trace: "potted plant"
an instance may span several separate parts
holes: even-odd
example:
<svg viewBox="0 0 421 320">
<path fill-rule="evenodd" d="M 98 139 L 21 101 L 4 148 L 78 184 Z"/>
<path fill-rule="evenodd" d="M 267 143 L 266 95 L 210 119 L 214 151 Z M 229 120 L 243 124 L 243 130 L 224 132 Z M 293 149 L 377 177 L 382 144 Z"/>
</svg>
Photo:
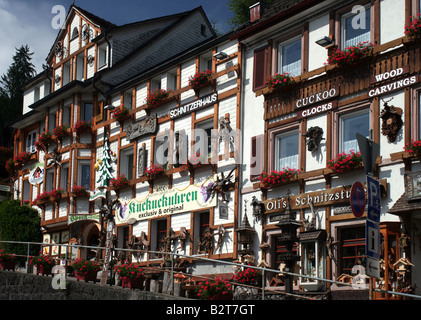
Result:
<svg viewBox="0 0 421 320">
<path fill-rule="evenodd" d="M 201 153 L 197 153 L 188 158 L 185 164 L 183 164 L 182 169 L 183 170 L 190 170 L 196 167 L 199 167 L 205 164 L 206 163 L 206 159 L 204 159 L 204 157 L 199 154 Z"/>
<path fill-rule="evenodd" d="M 249 285 L 258 285 L 261 281 L 261 272 L 257 269 L 249 267 L 246 267 L 248 268 L 237 270 L 233 276 L 233 280 L 238 282 L 239 283 Z"/>
<path fill-rule="evenodd" d="M 412 138 L 411 141 L 407 144 L 404 147 L 405 152 L 412 156 L 419 157 L 421 156 L 421 141 L 414 141 Z"/>
<path fill-rule="evenodd" d="M 147 99 L 147 103 L 149 107 L 156 107 L 162 104 L 165 99 L 167 99 L 169 95 L 169 91 L 162 89 L 156 89 L 152 91 L 151 91 L 148 96 Z"/>
<path fill-rule="evenodd" d="M 343 173 L 344 171 L 348 171 L 354 169 L 361 168 L 362 166 L 362 160 L 361 153 L 359 152 L 354 152 L 354 150 L 350 150 L 350 153 L 348 154 L 344 152 L 339 154 L 333 159 L 329 160 L 327 166 L 330 169 L 335 173 Z"/>
<path fill-rule="evenodd" d="M 233 289 L 230 283 L 226 280 L 224 280 L 218 277 L 214 277 L 214 278 L 210 280 L 204 281 L 198 283 L 199 287 L 196 290 L 196 294 L 199 299 L 206 300 L 231 300 L 233 297 Z"/>
<path fill-rule="evenodd" d="M 72 192 L 73 196 L 78 197 L 84 197 L 89 196 L 89 193 L 85 187 L 77 185 L 74 185 L 72 189 Z"/>
<path fill-rule="evenodd" d="M 270 75 L 268 79 L 265 83 L 266 87 L 270 89 L 274 89 L 287 87 L 294 83 L 294 80 L 289 73 L 285 73 L 281 74 L 277 73 L 274 75 Z"/>
<path fill-rule="evenodd" d="M 123 174 L 117 177 L 118 178 L 113 178 L 110 180 L 110 184 L 112 188 L 116 189 L 120 189 L 129 185 L 129 181 Z"/>
<path fill-rule="evenodd" d="M 15 255 L 13 254 L 6 253 L 4 249 L 0 249 L 0 270 L 11 270 L 13 271 L 15 269 L 16 259 Z"/>
<path fill-rule="evenodd" d="M 90 131 L 92 127 L 92 123 L 93 122 L 89 121 L 78 120 L 72 128 L 73 132 L 76 132 L 77 135 L 81 134 L 81 133 Z"/>
<path fill-rule="evenodd" d="M 164 171 L 165 171 L 161 165 L 155 164 L 151 166 L 146 168 L 144 174 L 144 175 L 148 177 L 149 181 L 150 180 L 164 173 Z"/>
<path fill-rule="evenodd" d="M 355 65 L 368 55 L 372 50 L 374 46 L 372 43 L 365 41 L 367 42 L 361 42 L 354 46 L 347 47 L 343 50 L 337 49 L 333 51 L 331 55 L 329 55 L 328 59 L 327 64 L 332 65 L 336 65 L 340 67 L 351 66 Z"/>
<path fill-rule="evenodd" d="M 66 124 L 62 124 L 64 125 L 57 126 L 53 131 L 53 133 L 57 140 L 61 141 L 62 139 L 70 134 L 69 130 L 70 126 Z"/>
<path fill-rule="evenodd" d="M 40 136 L 38 140 L 38 141 L 35 142 L 35 146 L 38 151 L 42 150 L 48 147 L 48 146 L 52 141 L 53 143 L 53 138 L 51 132 L 47 131 L 44 131 Z"/>
<path fill-rule="evenodd" d="M 115 272 L 119 274 L 119 278 L 122 282 L 122 286 L 123 288 L 127 287 L 131 289 L 136 289 L 134 288 L 143 289 L 144 275 L 143 269 L 139 266 L 136 266 L 131 263 L 127 263 L 115 267 Z"/>
<path fill-rule="evenodd" d="M 279 171 L 273 170 L 268 174 L 264 172 L 259 177 L 261 185 L 264 188 L 271 188 L 291 181 L 296 177 L 300 170 L 299 169 L 287 168 L 282 169 L 284 170 Z"/>
<path fill-rule="evenodd" d="M 87 281 L 92 281 L 96 284 L 97 274 L 100 269 L 100 266 L 96 262 L 78 258 L 71 265 L 74 271 L 77 281 L 81 280 L 82 281 L 89 282 Z"/>
<path fill-rule="evenodd" d="M 51 202 L 56 202 L 60 200 L 61 199 L 64 192 L 65 191 L 61 188 L 57 188 L 59 189 L 53 189 L 49 194 Z"/>
<path fill-rule="evenodd" d="M 34 201 L 37 205 L 44 204 L 45 202 L 50 200 L 50 193 L 46 191 L 42 192 L 43 193 L 38 194 Z"/>
<path fill-rule="evenodd" d="M 21 153 L 20 153 L 14 158 L 14 162 L 19 165 L 22 165 L 30 161 L 31 159 L 32 154 L 28 152 L 23 152 Z"/>
<path fill-rule="evenodd" d="M 113 118 L 114 118 L 121 123 L 130 117 L 129 111 L 128 109 L 123 107 L 123 105 L 121 105 L 119 109 L 118 107 L 114 112 L 113 114 Z"/>
<path fill-rule="evenodd" d="M 41 254 L 40 256 L 30 257 L 30 264 L 36 267 L 37 267 L 37 269 L 36 273 L 42 275 L 47 274 L 45 275 L 51 274 L 52 268 L 53 268 L 55 264 L 55 260 L 50 256 Z"/>
<path fill-rule="evenodd" d="M 421 20 L 420 13 L 418 13 L 416 17 L 412 17 L 412 15 L 409 19 L 409 24 L 405 25 L 405 35 L 409 37 L 413 40 L 421 37 Z"/>
<path fill-rule="evenodd" d="M 189 78 L 188 82 L 190 86 L 194 89 L 197 89 L 208 82 L 213 73 L 211 70 L 205 70 L 207 71 L 202 71 L 195 74 Z"/>
</svg>

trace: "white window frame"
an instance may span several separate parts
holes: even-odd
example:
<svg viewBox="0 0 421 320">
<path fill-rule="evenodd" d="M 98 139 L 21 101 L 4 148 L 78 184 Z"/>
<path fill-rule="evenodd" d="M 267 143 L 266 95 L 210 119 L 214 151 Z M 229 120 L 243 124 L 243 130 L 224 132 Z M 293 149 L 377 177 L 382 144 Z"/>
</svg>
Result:
<svg viewBox="0 0 421 320">
<path fill-rule="evenodd" d="M 277 133 L 274 134 L 274 149 L 273 158 L 274 156 L 273 162 L 273 169 L 279 171 L 285 169 L 283 168 L 299 169 L 300 163 L 299 165 L 300 153 L 300 147 L 299 130 L 297 129 L 293 129 L 293 130 Z M 296 136 L 297 140 L 297 151 L 296 158 L 297 159 L 293 160 L 296 164 L 297 165 L 291 165 L 293 164 L 282 166 L 281 168 L 280 162 L 282 158 L 280 157 L 280 153 L 281 151 L 279 147 L 279 141 L 283 138 L 288 137 L 290 136 Z M 293 156 L 291 156 L 290 155 L 291 161 Z"/>
<path fill-rule="evenodd" d="M 301 74 L 302 72 L 302 64 L 303 60 L 302 57 L 303 47 L 301 35 L 294 37 L 286 41 L 280 42 L 278 45 L 278 56 L 277 54 L 278 61 L 278 73 L 282 74 L 287 72 L 288 73 L 293 77 Z M 284 70 L 283 67 L 283 48 L 295 42 L 299 42 L 300 43 L 300 47 L 299 68 L 297 66 L 298 73 L 291 72 L 288 70 Z"/>
<path fill-rule="evenodd" d="M 135 167 L 134 151 L 132 147 L 128 147 L 130 148 L 123 149 L 120 154 L 120 160 L 119 164 L 120 168 L 119 169 L 120 175 L 124 175 L 128 180 L 134 179 L 135 175 L 134 173 L 133 175 L 133 167 Z M 132 160 L 131 167 L 130 166 L 130 156 L 132 156 Z"/>
<path fill-rule="evenodd" d="M 70 191 L 68 189 L 68 182 L 70 175 L 70 167 L 68 163 L 67 164 L 63 164 L 60 170 L 61 170 L 60 175 L 60 188 L 64 188 L 62 189 L 66 192 Z M 64 174 L 66 171 L 67 169 L 67 176 L 65 179 Z"/>
<path fill-rule="evenodd" d="M 26 151 L 30 153 L 34 153 L 37 151 L 35 145 L 36 140 L 37 142 L 37 132 L 35 129 L 34 131 L 30 131 L 27 136 L 26 143 Z"/>
<path fill-rule="evenodd" d="M 97 68 L 100 69 L 106 67 L 108 63 L 108 51 L 107 47 L 108 47 L 105 43 L 104 45 L 98 46 L 98 51 Z"/>
<path fill-rule="evenodd" d="M 358 111 L 346 113 L 339 115 L 338 121 L 339 123 L 339 153 L 345 152 L 349 154 L 350 150 L 354 150 L 356 152 L 360 151 L 359 150 L 358 144 L 359 143 L 355 142 L 355 148 L 349 148 L 345 149 L 344 143 L 345 143 L 344 139 L 345 135 L 345 126 L 344 121 L 352 118 L 361 116 L 367 113 L 368 117 L 369 130 L 371 129 L 370 114 L 369 109 L 363 109 Z M 357 141 L 356 138 L 355 141 Z"/>
<path fill-rule="evenodd" d="M 83 186 L 82 183 L 82 167 L 85 166 L 89 166 L 89 182 L 87 187 L 85 186 L 88 189 L 90 189 L 91 168 L 90 161 L 90 160 L 82 160 L 78 161 L 78 172 L 77 176 L 78 185 Z"/>
<path fill-rule="evenodd" d="M 368 5 L 364 5 L 365 11 L 366 9 L 365 14 L 367 14 L 367 10 L 369 10 L 370 23 L 365 27 L 369 28 L 369 32 L 367 39 L 364 38 L 348 44 L 345 42 L 347 41 L 346 36 L 346 25 L 345 21 L 352 16 L 356 14 L 351 12 L 344 13 L 341 17 L 341 48 L 342 50 L 352 45 L 356 45 L 360 42 L 369 41 L 371 41 L 372 32 L 371 27 L 372 18 L 371 14 L 371 4 L 366 4 Z M 357 14 L 359 14 L 358 11 Z"/>
</svg>

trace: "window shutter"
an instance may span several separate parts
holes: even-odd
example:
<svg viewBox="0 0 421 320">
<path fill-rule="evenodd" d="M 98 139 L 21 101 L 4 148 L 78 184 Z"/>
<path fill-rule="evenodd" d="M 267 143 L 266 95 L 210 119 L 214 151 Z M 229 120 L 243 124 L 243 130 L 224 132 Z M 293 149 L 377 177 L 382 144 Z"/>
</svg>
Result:
<svg viewBox="0 0 421 320">
<path fill-rule="evenodd" d="M 268 49 L 269 48 L 266 47 L 259 49 L 254 52 L 254 59 L 253 80 L 253 90 L 255 91 L 263 88 L 264 87 L 267 76 L 266 71 L 267 59 L 267 55 Z"/>
<path fill-rule="evenodd" d="M 250 180 L 253 181 L 258 180 L 260 175 L 263 171 L 264 151 L 264 135 L 259 135 L 251 138 L 251 143 L 250 166 Z"/>
</svg>

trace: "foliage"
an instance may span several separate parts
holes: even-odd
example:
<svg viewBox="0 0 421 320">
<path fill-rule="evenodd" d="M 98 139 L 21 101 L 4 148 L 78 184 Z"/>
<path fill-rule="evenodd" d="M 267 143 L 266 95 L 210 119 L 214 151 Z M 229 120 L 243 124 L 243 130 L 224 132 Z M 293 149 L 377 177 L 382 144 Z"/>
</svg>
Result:
<svg viewBox="0 0 421 320">
<path fill-rule="evenodd" d="M 265 83 L 266 86 L 270 89 L 280 88 L 287 87 L 292 84 L 294 80 L 289 73 L 285 73 L 281 74 L 277 73 L 274 76 L 270 75 L 268 79 Z"/>
<path fill-rule="evenodd" d="M 161 165 L 155 164 L 151 166 L 146 168 L 144 173 L 147 177 L 151 178 L 153 177 L 161 174 L 164 173 L 164 169 Z"/>
<path fill-rule="evenodd" d="M 194 167 L 199 167 L 206 163 L 206 161 L 207 159 L 199 153 L 195 153 L 197 154 L 194 154 L 188 159 L 184 165 L 183 163 L 182 170 L 185 170 L 190 169 Z"/>
<path fill-rule="evenodd" d="M 15 160 L 11 158 L 7 161 L 5 166 L 6 170 L 9 174 L 13 174 L 15 170 Z"/>
<path fill-rule="evenodd" d="M 265 188 L 269 188 L 291 181 L 300 171 L 299 169 L 287 168 L 283 168 L 283 170 L 279 171 L 273 170 L 268 174 L 264 172 L 263 172 L 259 178 L 260 178 L 260 182 L 262 183 Z"/>
<path fill-rule="evenodd" d="M 93 122 L 89 121 L 78 120 L 73 127 L 72 130 L 78 134 L 79 134 L 86 131 L 90 130 L 92 127 L 92 123 Z"/>
<path fill-rule="evenodd" d="M 38 267 L 42 266 L 45 267 L 52 267 L 55 265 L 55 261 L 51 256 L 47 255 L 42 255 L 42 254 L 39 256 L 34 256 L 30 257 L 30 264 L 35 266 Z"/>
<path fill-rule="evenodd" d="M 20 165 L 21 165 L 29 161 L 32 155 L 28 152 L 21 152 L 23 153 L 19 153 L 14 159 L 14 162 Z"/>
<path fill-rule="evenodd" d="M 129 180 L 122 174 L 116 178 L 112 178 L 110 181 L 111 188 L 112 187 L 116 189 L 120 189 L 121 188 L 129 185 Z"/>
<path fill-rule="evenodd" d="M 90 272 L 98 272 L 101 268 L 99 264 L 93 261 L 86 260 L 84 259 L 79 258 L 74 261 L 71 266 L 73 267 L 75 273 L 79 274 L 80 275 L 85 275 Z"/>
<path fill-rule="evenodd" d="M 188 81 L 190 86 L 191 86 L 194 88 L 196 88 L 203 84 L 207 82 L 210 77 L 211 77 L 213 73 L 211 70 L 207 70 L 205 71 L 201 71 L 190 77 Z"/>
<path fill-rule="evenodd" d="M 414 141 L 412 138 L 411 141 L 404 146 L 404 150 L 410 154 L 416 156 L 421 155 L 421 141 Z"/>
<path fill-rule="evenodd" d="M 69 135 L 69 132 L 66 130 L 68 130 L 70 126 L 66 124 L 62 124 L 64 125 L 57 126 L 53 131 L 54 136 L 59 140 L 63 139 L 65 136 Z"/>
<path fill-rule="evenodd" d="M 248 267 L 247 269 L 241 270 L 236 271 L 233 277 L 233 280 L 240 282 L 238 283 L 247 284 L 251 284 L 255 282 L 261 277 L 261 273 L 259 270 L 252 268 Z"/>
<path fill-rule="evenodd" d="M 199 299 L 203 299 L 204 300 L 209 299 L 215 296 L 216 295 L 232 295 L 233 293 L 233 289 L 230 283 L 226 280 L 224 280 L 218 277 L 214 277 L 213 279 L 197 283 L 200 287 L 199 286 L 196 290 L 196 294 Z"/>
<path fill-rule="evenodd" d="M 15 254 L 11 254 L 6 252 L 4 249 L 0 249 L 0 262 L 16 261 L 16 257 Z"/>
<path fill-rule="evenodd" d="M 366 42 L 359 43 L 355 46 L 348 47 L 343 50 L 338 49 L 334 50 L 328 58 L 327 64 L 332 65 L 336 65 L 340 67 L 356 65 L 360 60 L 368 55 L 372 50 L 374 46 L 372 43 L 366 41 Z"/>
<path fill-rule="evenodd" d="M 121 107 L 116 109 L 113 114 L 113 118 L 114 118 L 118 121 L 122 121 L 126 120 L 129 116 L 129 111 L 128 109 L 123 107 L 123 104 Z"/>
<path fill-rule="evenodd" d="M 0 240 L 7 241 L 36 242 L 42 242 L 42 235 L 40 227 L 41 219 L 38 211 L 28 206 L 21 206 L 19 200 L 5 200 L 0 203 Z M 28 248 L 26 244 L 0 243 L 0 247 L 4 249 L 8 252 L 13 252 L 13 253 L 26 256 Z M 30 254 L 35 255 L 40 249 L 35 246 L 30 246 Z"/>
<path fill-rule="evenodd" d="M 408 22 L 410 23 L 407 25 L 405 25 L 405 35 L 406 35 L 413 39 L 421 37 L 421 22 L 420 13 L 418 13 L 416 17 L 410 17 Z"/>
<path fill-rule="evenodd" d="M 147 99 L 147 103 L 149 107 L 156 107 L 163 103 L 163 102 L 169 95 L 169 91 L 167 91 L 163 89 L 156 89 L 152 91 L 151 91 L 148 96 Z"/>
<path fill-rule="evenodd" d="M 50 193 L 49 191 L 49 196 L 52 198 L 56 199 L 60 199 L 62 196 L 64 192 L 65 191 L 61 188 L 57 188 L 59 189 L 53 189 Z"/>
<path fill-rule="evenodd" d="M 333 159 L 329 160 L 327 166 L 330 169 L 335 173 L 342 173 L 349 170 L 361 167 L 362 165 L 362 160 L 361 153 L 359 152 L 354 153 L 354 150 L 350 150 L 350 153 L 348 154 L 344 152 L 339 154 Z"/>
<path fill-rule="evenodd" d="M 88 196 L 88 192 L 86 188 L 82 186 L 76 185 L 74 185 L 72 189 L 72 193 L 77 197 L 84 196 Z"/>
<path fill-rule="evenodd" d="M 45 191 L 41 193 L 37 195 L 37 196 L 34 201 L 36 202 L 40 201 L 38 202 L 44 202 L 49 200 L 50 199 L 50 195 L 49 192 Z"/>
<path fill-rule="evenodd" d="M 144 274 L 143 269 L 139 266 L 134 266 L 132 263 L 128 264 L 127 263 L 115 267 L 115 271 L 117 273 L 118 271 L 119 275 L 119 278 L 122 279 L 127 279 L 125 278 L 134 279 L 139 278 L 143 276 Z"/>
<path fill-rule="evenodd" d="M 35 142 L 35 147 L 36 145 L 37 150 L 41 150 L 43 146 L 49 146 L 47 145 L 53 141 L 53 140 L 51 132 L 47 131 L 44 131 L 40 136 L 38 140 L 38 141 Z"/>
</svg>

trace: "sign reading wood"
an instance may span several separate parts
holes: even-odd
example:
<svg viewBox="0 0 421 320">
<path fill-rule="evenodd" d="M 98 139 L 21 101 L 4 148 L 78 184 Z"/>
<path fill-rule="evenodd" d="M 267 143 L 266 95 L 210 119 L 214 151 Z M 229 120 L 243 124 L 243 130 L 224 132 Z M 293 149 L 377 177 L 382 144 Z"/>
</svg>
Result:
<svg viewBox="0 0 421 320">
<path fill-rule="evenodd" d="M 405 87 L 409 86 L 418 82 L 418 75 L 414 75 L 409 77 L 389 83 L 370 90 L 369 89 L 368 95 L 369 97 L 373 97 L 377 96 L 397 90 Z"/>
<path fill-rule="evenodd" d="M 290 204 L 291 210 L 297 210 L 309 208 L 311 206 L 308 204 L 312 203 L 314 207 L 333 205 L 344 203 L 349 203 L 351 192 L 352 186 L 340 186 L 340 187 L 305 193 L 290 196 Z M 265 214 L 269 214 L 284 211 L 287 206 L 287 196 L 282 198 L 272 199 L 263 201 L 265 208 Z M 381 184 L 385 189 L 386 185 L 386 178 L 380 181 Z M 364 186 L 366 188 L 365 183 Z"/>
</svg>

